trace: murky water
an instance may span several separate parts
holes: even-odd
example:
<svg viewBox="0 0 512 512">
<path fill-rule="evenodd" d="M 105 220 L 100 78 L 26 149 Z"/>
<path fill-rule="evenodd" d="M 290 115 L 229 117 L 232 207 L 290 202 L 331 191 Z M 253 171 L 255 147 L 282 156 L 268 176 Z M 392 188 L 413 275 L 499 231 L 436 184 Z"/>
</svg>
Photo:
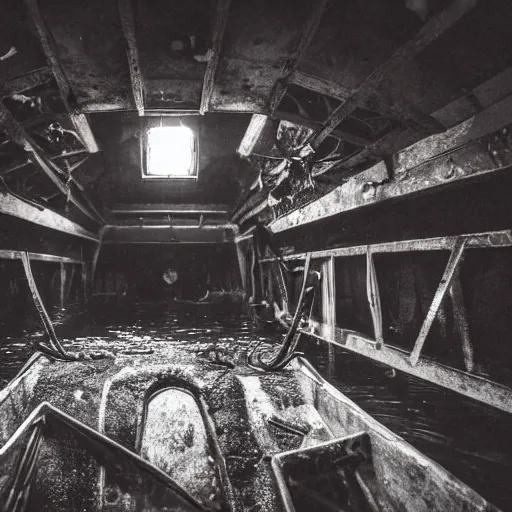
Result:
<svg viewBox="0 0 512 512">
<path fill-rule="evenodd" d="M 505 414 L 418 379 L 396 372 L 338 348 L 307 339 L 302 341 L 301 350 L 308 354 L 308 358 L 324 377 L 382 423 L 453 473 L 503 510 L 512 510 L 512 493 L 509 488 L 512 477 L 512 444 L 508 441 L 512 430 L 512 415 Z M 116 351 L 128 349 L 146 350 L 159 343 L 198 343 L 207 347 L 213 344 L 227 349 L 234 344 L 247 345 L 256 341 L 276 341 L 279 336 L 257 332 L 251 321 L 236 308 L 224 304 L 212 306 L 167 302 L 139 303 L 126 300 L 93 301 L 87 308 L 76 306 L 53 314 L 57 333 L 63 344 L 77 348 L 93 347 Z M 33 351 L 29 342 L 43 338 L 43 333 L 33 321 L 29 326 L 3 319 L 0 334 L 0 387 L 4 386 L 16 373 Z"/>
</svg>

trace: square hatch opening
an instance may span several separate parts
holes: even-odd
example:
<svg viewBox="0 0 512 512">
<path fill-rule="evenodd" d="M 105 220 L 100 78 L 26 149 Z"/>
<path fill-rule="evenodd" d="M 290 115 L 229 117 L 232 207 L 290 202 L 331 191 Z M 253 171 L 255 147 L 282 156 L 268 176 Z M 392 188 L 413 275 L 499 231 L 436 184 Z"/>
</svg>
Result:
<svg viewBox="0 0 512 512">
<path fill-rule="evenodd" d="M 180 179 L 197 178 L 197 143 L 195 134 L 189 127 L 183 126 L 160 126 L 149 128 L 146 133 L 145 142 L 145 146 L 143 149 L 143 177 L 164 179 L 175 178 Z"/>
</svg>

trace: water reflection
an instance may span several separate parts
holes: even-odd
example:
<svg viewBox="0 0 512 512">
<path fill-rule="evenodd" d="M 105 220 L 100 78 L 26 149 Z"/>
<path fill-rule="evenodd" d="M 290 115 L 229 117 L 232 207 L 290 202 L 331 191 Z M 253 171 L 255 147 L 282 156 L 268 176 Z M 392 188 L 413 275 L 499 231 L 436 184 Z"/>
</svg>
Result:
<svg viewBox="0 0 512 512">
<path fill-rule="evenodd" d="M 512 427 L 511 416 L 400 372 L 393 372 L 388 368 L 336 347 L 310 339 L 303 339 L 299 347 L 324 377 L 379 421 L 445 467 L 492 502 L 505 510 L 512 510 L 512 497 L 508 487 L 512 477 L 512 447 L 508 440 Z M 251 320 L 240 312 L 240 308 L 222 304 L 214 306 L 165 302 L 134 302 L 125 298 L 92 302 L 87 308 L 76 306 L 53 312 L 57 334 L 65 346 L 80 349 L 90 348 L 114 351 L 133 350 L 149 350 L 161 343 L 203 348 L 220 348 L 227 351 L 234 345 L 246 346 L 259 341 L 275 341 L 279 336 L 255 331 Z M 0 386 L 4 386 L 16 373 L 33 351 L 31 342 L 44 337 L 43 331 L 34 329 L 35 324 L 17 321 L 8 322 L 3 319 L 0 347 Z"/>
</svg>

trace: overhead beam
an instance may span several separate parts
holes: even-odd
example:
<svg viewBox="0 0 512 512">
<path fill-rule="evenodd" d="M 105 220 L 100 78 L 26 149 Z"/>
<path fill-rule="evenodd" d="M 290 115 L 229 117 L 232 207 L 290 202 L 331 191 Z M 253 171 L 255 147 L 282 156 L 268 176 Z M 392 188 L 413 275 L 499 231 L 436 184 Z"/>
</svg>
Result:
<svg viewBox="0 0 512 512">
<path fill-rule="evenodd" d="M 52 70 L 48 66 L 25 74 L 16 78 L 12 79 L 7 82 L 0 84 L 0 97 L 10 96 L 16 93 L 20 93 L 33 88 L 50 82 L 54 77 Z"/>
<path fill-rule="evenodd" d="M 131 0 L 118 0 L 118 7 L 121 23 L 126 45 L 126 50 L 131 80 L 133 94 L 135 106 L 139 115 L 144 116 L 144 88 L 139 58 L 139 54 L 136 39 L 135 26 Z"/>
<path fill-rule="evenodd" d="M 295 124 L 304 126 L 313 129 L 318 129 L 322 127 L 322 122 L 304 118 L 300 114 L 281 112 L 283 111 L 276 111 L 271 118 L 275 119 L 288 121 Z M 344 131 L 339 129 L 334 129 L 330 135 L 341 140 L 355 145 L 364 147 L 372 142 L 365 137 Z"/>
<path fill-rule="evenodd" d="M 82 204 L 66 187 L 56 173 L 61 170 L 52 162 L 45 157 L 40 149 L 26 132 L 22 126 L 17 122 L 0 100 L 0 125 L 12 140 L 32 154 L 35 164 L 43 171 L 59 190 L 63 194 L 69 197 L 70 202 L 76 206 L 83 213 L 93 220 L 98 221 L 98 217 Z"/>
<path fill-rule="evenodd" d="M 95 241 L 97 241 L 99 237 L 78 224 L 59 214 L 47 208 L 41 206 L 37 206 L 21 199 L 8 192 L 0 192 L 0 214 L 10 215 L 35 224 L 71 235 Z"/>
<path fill-rule="evenodd" d="M 297 85 L 305 89 L 343 101 L 344 101 L 349 97 L 351 93 L 350 89 L 331 81 L 307 74 L 299 70 L 297 70 L 289 77 L 289 83 Z"/>
<path fill-rule="evenodd" d="M 389 77 L 406 62 L 412 59 L 428 46 L 432 42 L 454 25 L 458 20 L 474 7 L 476 2 L 464 1 L 466 2 L 453 2 L 440 13 L 425 23 L 416 36 L 400 47 L 389 59 L 370 74 L 356 90 L 339 106 L 332 112 L 323 128 L 311 141 L 312 147 L 316 149 L 335 128 L 359 106 L 363 104 L 384 80 Z"/>
<path fill-rule="evenodd" d="M 403 125 L 425 135 L 435 134 L 445 130 L 445 126 L 434 117 L 423 113 L 411 105 L 407 106 L 396 102 L 392 106 L 380 105 L 379 112 L 383 115 L 399 122 Z M 350 96 L 350 91 L 346 88 L 336 83 L 297 71 L 290 77 L 290 82 L 311 91 L 337 99 L 343 102 Z"/>
<path fill-rule="evenodd" d="M 241 156 L 245 157 L 249 156 L 252 152 L 260 137 L 264 130 L 268 120 L 268 116 L 261 114 L 254 114 L 251 119 L 241 142 L 237 151 Z"/>
<path fill-rule="evenodd" d="M 222 204 L 150 204 L 115 204 L 110 211 L 113 214 L 133 215 L 146 214 L 202 214 L 223 215 L 227 215 L 230 210 L 228 205 Z"/>
<path fill-rule="evenodd" d="M 52 38 L 42 16 L 37 0 L 25 0 L 25 4 L 37 30 L 41 43 L 43 51 L 53 72 L 60 94 L 62 100 L 73 124 L 82 142 L 89 152 L 94 153 L 99 151 L 99 149 L 85 114 L 81 113 L 74 104 L 73 93 L 66 77 L 59 62 Z"/>
<path fill-rule="evenodd" d="M 287 59 L 281 72 L 281 76 L 277 81 L 273 89 L 270 100 L 269 110 L 272 115 L 279 105 L 287 90 L 289 78 L 294 73 L 310 44 L 317 31 L 329 0 L 315 0 L 313 3 L 313 9 L 304 26 L 301 34 L 300 39 L 292 56 Z"/>
<path fill-rule="evenodd" d="M 103 244 L 213 244 L 233 242 L 236 225 L 229 224 L 207 225 L 202 227 L 186 225 L 170 225 L 150 225 L 134 226 L 106 225 L 104 231 L 102 241 Z"/>
<path fill-rule="evenodd" d="M 217 0 L 215 16 L 213 21 L 212 36 L 212 43 L 209 52 L 210 57 L 207 63 L 203 83 L 200 107 L 200 113 L 203 114 L 209 110 L 209 106 L 214 86 L 214 82 L 219 62 L 223 39 L 227 24 L 231 0 Z"/>
<path fill-rule="evenodd" d="M 510 124 L 512 119 L 512 96 L 509 96 L 465 121 L 441 134 L 429 136 L 396 154 L 393 172 L 396 178 L 391 181 L 380 183 L 368 183 L 368 179 L 359 179 L 357 175 L 317 200 L 274 221 L 269 227 L 274 232 L 282 231 L 341 213 L 387 200 L 406 197 L 412 194 L 478 177 L 487 176 L 503 171 L 512 161 L 508 151 L 502 154 L 502 165 L 493 163 L 490 153 L 485 152 L 477 142 L 479 138 L 486 136 Z M 467 165 L 454 165 L 448 154 L 463 146 L 470 158 L 468 142 L 475 146 L 472 150 L 478 154 L 481 158 L 471 158 Z M 348 169 L 360 161 L 357 154 L 339 165 Z M 365 172 L 371 174 L 371 170 L 383 165 L 379 163 Z M 435 162 L 429 162 L 435 158 L 439 159 Z"/>
<path fill-rule="evenodd" d="M 509 413 L 512 413 L 512 389 L 481 377 L 451 368 L 424 357 L 420 358 L 416 366 L 412 366 L 409 361 L 409 354 L 401 349 L 385 344 L 378 351 L 375 341 L 357 332 L 342 329 L 337 326 L 334 330 L 329 326 L 321 324 L 319 326 L 307 329 L 301 329 L 302 332 L 368 358 L 372 360 L 389 366 L 403 372 L 451 390 L 460 394 Z"/>
<path fill-rule="evenodd" d="M 49 254 L 28 252 L 29 259 L 33 261 L 38 261 L 54 263 L 73 264 L 78 264 L 82 265 L 85 263 L 81 260 L 76 258 L 55 255 Z M 15 260 L 20 259 L 21 261 L 24 251 L 10 250 L 0 249 L 0 259 L 4 259 Z"/>
</svg>

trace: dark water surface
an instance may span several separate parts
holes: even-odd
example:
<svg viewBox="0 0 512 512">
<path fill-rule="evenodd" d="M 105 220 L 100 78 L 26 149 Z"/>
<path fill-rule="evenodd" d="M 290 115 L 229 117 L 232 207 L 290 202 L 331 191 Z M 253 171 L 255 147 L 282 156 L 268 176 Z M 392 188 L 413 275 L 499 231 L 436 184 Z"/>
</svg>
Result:
<svg viewBox="0 0 512 512">
<path fill-rule="evenodd" d="M 512 510 L 512 416 L 480 404 L 449 391 L 387 368 L 339 348 L 309 339 L 303 339 L 301 349 L 324 377 L 380 422 L 446 468 L 504 511 Z M 271 334 L 264 334 L 254 328 L 252 321 L 240 312 L 240 308 L 224 304 L 212 306 L 166 302 L 140 303 L 122 299 L 95 301 L 87 306 L 77 306 L 54 312 L 53 316 L 58 336 L 66 346 L 102 348 L 115 351 L 126 349 L 149 349 L 155 344 L 189 342 L 220 345 L 245 344 L 256 341 L 276 341 L 281 337 Z M 29 341 L 43 339 L 43 332 L 37 323 L 3 318 L 0 322 L 0 387 L 4 386 L 16 373 L 33 351 Z"/>
</svg>

